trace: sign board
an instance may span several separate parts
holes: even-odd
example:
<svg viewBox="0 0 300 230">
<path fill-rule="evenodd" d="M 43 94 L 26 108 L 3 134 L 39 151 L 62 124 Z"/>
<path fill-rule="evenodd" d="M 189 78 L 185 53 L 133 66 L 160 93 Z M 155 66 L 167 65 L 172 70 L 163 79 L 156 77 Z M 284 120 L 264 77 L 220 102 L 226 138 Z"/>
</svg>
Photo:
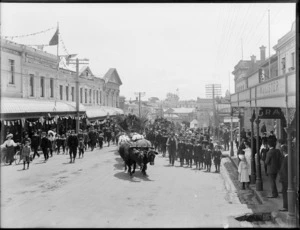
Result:
<svg viewBox="0 0 300 230">
<path fill-rule="evenodd" d="M 230 123 L 231 121 L 231 117 L 224 117 L 224 123 Z M 237 117 L 232 117 L 232 122 L 239 122 L 239 118 Z"/>
<path fill-rule="evenodd" d="M 284 118 L 284 114 L 282 113 L 281 108 L 264 107 L 259 110 L 258 118 L 259 117 L 261 119 L 280 119 Z"/>
</svg>

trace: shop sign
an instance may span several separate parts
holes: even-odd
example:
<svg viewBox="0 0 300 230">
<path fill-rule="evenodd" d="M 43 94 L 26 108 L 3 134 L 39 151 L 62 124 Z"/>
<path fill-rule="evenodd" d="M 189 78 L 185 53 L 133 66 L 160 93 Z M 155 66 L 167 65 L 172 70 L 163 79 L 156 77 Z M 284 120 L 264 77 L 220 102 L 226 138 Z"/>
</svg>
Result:
<svg viewBox="0 0 300 230">
<path fill-rule="evenodd" d="M 267 107 L 265 108 L 261 108 L 259 111 L 259 118 L 264 119 L 279 119 L 284 118 L 284 114 L 282 113 L 281 108 L 272 108 Z"/>
</svg>

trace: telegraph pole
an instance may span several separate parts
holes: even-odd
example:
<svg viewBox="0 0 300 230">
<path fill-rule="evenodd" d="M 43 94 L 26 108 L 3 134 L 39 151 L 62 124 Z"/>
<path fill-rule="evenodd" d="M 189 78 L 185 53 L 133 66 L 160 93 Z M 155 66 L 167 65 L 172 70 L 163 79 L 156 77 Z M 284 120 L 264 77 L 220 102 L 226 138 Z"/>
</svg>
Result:
<svg viewBox="0 0 300 230">
<path fill-rule="evenodd" d="M 81 59 L 75 58 L 77 59 L 70 59 L 69 65 L 70 64 L 76 64 L 76 132 L 78 135 L 79 129 L 79 64 L 88 64 L 89 59 Z"/>
<path fill-rule="evenodd" d="M 145 92 L 136 92 L 135 95 L 138 95 L 139 99 L 139 118 L 141 118 L 141 97 L 144 96 L 145 96 Z"/>
</svg>

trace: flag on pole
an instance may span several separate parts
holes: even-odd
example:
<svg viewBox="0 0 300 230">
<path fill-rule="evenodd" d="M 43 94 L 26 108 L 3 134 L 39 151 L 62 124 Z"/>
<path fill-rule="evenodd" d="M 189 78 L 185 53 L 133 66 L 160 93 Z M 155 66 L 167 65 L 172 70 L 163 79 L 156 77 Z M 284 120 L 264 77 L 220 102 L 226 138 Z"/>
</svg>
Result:
<svg viewBox="0 0 300 230">
<path fill-rule="evenodd" d="M 50 46 L 57 45 L 58 45 L 58 28 L 55 33 L 49 43 Z"/>
</svg>

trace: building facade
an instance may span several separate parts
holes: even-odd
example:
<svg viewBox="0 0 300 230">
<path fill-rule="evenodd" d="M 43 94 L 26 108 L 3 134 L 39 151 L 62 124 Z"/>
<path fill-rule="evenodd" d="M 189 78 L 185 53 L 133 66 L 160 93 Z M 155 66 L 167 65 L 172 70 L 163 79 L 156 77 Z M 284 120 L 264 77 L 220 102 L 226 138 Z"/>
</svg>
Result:
<svg viewBox="0 0 300 230">
<path fill-rule="evenodd" d="M 37 123 L 44 123 L 39 125 L 39 128 L 46 128 L 44 120 L 54 125 L 59 123 L 57 118 L 70 116 L 74 120 L 77 112 L 76 107 L 76 94 L 79 93 L 79 110 L 80 116 L 85 117 L 90 109 L 93 109 L 90 119 L 104 118 L 108 114 L 113 115 L 124 112 L 119 108 L 119 94 L 122 83 L 116 69 L 112 68 L 102 77 L 94 75 L 88 66 L 83 67 L 79 73 L 79 92 L 76 92 L 76 84 L 77 74 L 73 67 L 67 66 L 64 60 L 59 61 L 59 58 L 55 55 L 23 45 L 15 43 L 2 38 L 1 43 L 1 133 L 1 137 L 5 136 L 4 133 L 8 131 L 13 132 L 17 132 L 19 136 L 21 131 Z M 94 111 L 94 110 L 101 108 L 98 113 Z M 39 119 L 43 117 L 47 119 Z"/>
</svg>

